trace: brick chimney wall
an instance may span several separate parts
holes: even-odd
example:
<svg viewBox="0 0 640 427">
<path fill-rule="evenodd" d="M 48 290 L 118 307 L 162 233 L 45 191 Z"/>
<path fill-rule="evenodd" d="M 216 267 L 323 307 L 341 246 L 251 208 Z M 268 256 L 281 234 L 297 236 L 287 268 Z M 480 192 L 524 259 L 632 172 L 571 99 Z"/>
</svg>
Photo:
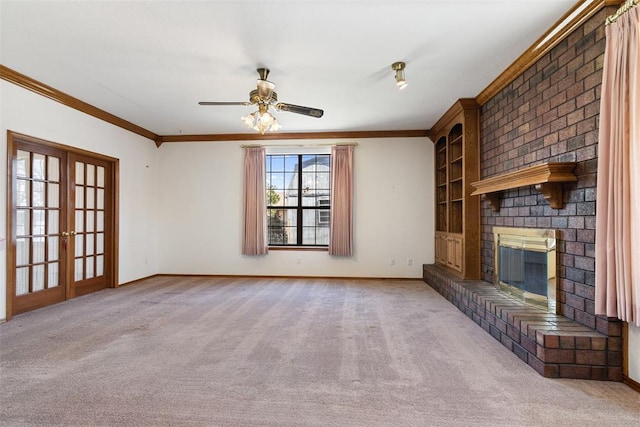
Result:
<svg viewBox="0 0 640 427">
<path fill-rule="evenodd" d="M 525 187 L 504 192 L 500 212 L 493 212 L 487 201 L 483 200 L 481 209 L 482 271 L 484 281 L 493 282 L 494 267 L 493 226 L 552 228 L 559 230 L 558 259 L 558 303 L 561 314 L 588 327 L 611 336 L 620 336 L 620 323 L 594 314 L 596 184 L 598 129 L 603 60 L 605 45 L 605 18 L 616 9 L 608 6 L 591 18 L 555 47 L 481 108 L 481 179 L 546 162 L 578 162 L 574 172 L 578 178 L 577 182 L 564 185 L 564 208 L 552 209 L 542 195 L 532 187 Z"/>
</svg>

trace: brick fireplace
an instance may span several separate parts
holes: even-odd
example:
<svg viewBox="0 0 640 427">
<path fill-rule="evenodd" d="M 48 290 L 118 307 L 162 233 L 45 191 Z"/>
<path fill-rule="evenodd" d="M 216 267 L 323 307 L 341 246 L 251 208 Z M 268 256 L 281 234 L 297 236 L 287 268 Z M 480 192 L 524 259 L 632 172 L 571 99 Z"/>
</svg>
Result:
<svg viewBox="0 0 640 427">
<path fill-rule="evenodd" d="M 603 57 L 605 46 L 604 21 L 616 8 L 605 7 L 579 27 L 480 108 L 480 179 L 508 173 L 546 162 L 575 162 L 576 181 L 563 184 L 563 202 L 560 208 L 553 208 L 532 185 L 501 192 L 500 211 L 495 211 L 486 199 L 481 202 L 481 281 L 460 280 L 441 267 L 424 266 L 424 279 L 498 340 L 541 374 L 552 377 L 622 380 L 622 350 L 621 323 L 617 320 L 595 315 L 595 252 L 595 222 L 598 122 Z M 557 230 L 557 315 L 505 296 L 494 287 L 495 257 L 494 227 L 543 228 Z"/>
</svg>

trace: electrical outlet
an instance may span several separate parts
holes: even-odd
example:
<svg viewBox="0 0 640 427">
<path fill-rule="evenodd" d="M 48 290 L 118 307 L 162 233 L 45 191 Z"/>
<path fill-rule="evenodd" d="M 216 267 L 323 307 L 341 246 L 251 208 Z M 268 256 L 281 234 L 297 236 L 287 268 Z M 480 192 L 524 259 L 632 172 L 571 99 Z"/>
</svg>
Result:
<svg viewBox="0 0 640 427">
<path fill-rule="evenodd" d="M 408 266 L 412 266 L 413 264 L 413 260 L 412 258 L 408 258 L 407 260 L 407 264 Z"/>
<path fill-rule="evenodd" d="M 393 266 L 395 265 L 395 258 L 391 258 L 390 261 L 390 265 Z"/>
</svg>

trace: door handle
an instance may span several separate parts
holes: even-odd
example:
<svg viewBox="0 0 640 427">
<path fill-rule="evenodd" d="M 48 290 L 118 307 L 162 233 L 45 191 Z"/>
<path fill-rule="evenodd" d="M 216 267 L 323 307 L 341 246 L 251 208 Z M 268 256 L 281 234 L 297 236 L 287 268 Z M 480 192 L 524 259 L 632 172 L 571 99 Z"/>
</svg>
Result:
<svg viewBox="0 0 640 427">
<path fill-rule="evenodd" d="M 73 237 L 74 235 L 75 237 L 76 233 L 77 232 L 73 231 L 68 232 L 64 231 L 60 233 L 60 234 L 62 238 L 62 241 L 66 243 L 68 239 L 69 236 Z"/>
</svg>

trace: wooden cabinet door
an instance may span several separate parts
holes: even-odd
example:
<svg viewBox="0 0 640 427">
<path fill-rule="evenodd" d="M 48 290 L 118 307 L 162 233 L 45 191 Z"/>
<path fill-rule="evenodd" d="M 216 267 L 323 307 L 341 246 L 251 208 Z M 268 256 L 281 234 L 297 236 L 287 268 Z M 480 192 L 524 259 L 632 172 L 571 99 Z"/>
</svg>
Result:
<svg viewBox="0 0 640 427">
<path fill-rule="evenodd" d="M 447 264 L 447 238 L 446 234 L 436 233 L 435 240 L 435 256 L 436 262 L 445 265 Z"/>
<path fill-rule="evenodd" d="M 446 265 L 451 268 L 459 272 L 463 272 L 463 237 L 450 235 L 446 238 L 447 248 L 447 256 Z"/>
</svg>

